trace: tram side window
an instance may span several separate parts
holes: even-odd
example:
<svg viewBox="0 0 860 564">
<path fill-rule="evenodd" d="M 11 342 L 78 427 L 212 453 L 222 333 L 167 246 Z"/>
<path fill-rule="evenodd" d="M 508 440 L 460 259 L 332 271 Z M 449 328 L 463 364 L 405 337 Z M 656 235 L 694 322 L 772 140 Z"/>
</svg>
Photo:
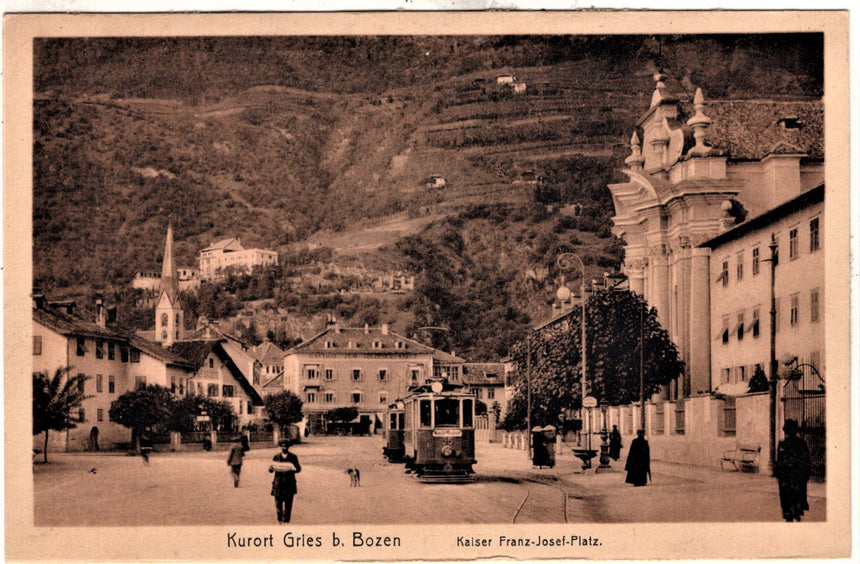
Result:
<svg viewBox="0 0 860 564">
<path fill-rule="evenodd" d="M 473 427 L 473 400 L 469 399 L 463 399 L 463 427 Z"/>
<path fill-rule="evenodd" d="M 430 400 L 420 400 L 419 405 L 420 427 L 431 427 L 432 423 L 432 417 L 431 404 Z"/>
<path fill-rule="evenodd" d="M 389 429 L 394 430 L 398 429 L 397 424 L 397 415 L 399 414 L 394 413 L 390 413 Z"/>
<path fill-rule="evenodd" d="M 438 399 L 436 402 L 436 427 L 448 426 L 459 427 L 459 400 L 455 399 Z"/>
<path fill-rule="evenodd" d="M 398 422 L 397 429 L 402 431 L 405 427 L 404 426 L 404 413 L 399 413 L 398 416 Z"/>
</svg>

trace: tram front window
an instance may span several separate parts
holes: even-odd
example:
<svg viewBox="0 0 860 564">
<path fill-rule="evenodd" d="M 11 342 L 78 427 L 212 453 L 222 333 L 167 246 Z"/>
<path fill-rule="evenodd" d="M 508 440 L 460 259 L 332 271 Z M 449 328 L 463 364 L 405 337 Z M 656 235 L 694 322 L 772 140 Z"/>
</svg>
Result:
<svg viewBox="0 0 860 564">
<path fill-rule="evenodd" d="M 420 427 L 432 427 L 432 421 L 431 417 L 432 415 L 431 404 L 430 400 L 421 400 L 419 403 L 419 407 Z"/>
<path fill-rule="evenodd" d="M 473 401 L 470 399 L 464 399 L 463 402 L 463 427 L 473 427 Z"/>
<path fill-rule="evenodd" d="M 455 399 L 440 399 L 435 401 L 435 423 L 436 427 L 458 427 L 460 422 L 459 419 L 459 400 Z"/>
<path fill-rule="evenodd" d="M 396 413 L 393 413 L 389 414 L 389 429 L 394 430 L 398 429 L 397 422 L 397 415 Z"/>
</svg>

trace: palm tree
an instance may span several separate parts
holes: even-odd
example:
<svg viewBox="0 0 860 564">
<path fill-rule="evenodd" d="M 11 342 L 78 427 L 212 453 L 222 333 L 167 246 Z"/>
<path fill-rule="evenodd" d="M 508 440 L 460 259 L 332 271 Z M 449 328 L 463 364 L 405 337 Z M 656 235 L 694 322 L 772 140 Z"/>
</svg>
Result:
<svg viewBox="0 0 860 564">
<path fill-rule="evenodd" d="M 33 435 L 45 432 L 44 463 L 47 463 L 48 437 L 50 430 L 60 431 L 77 427 L 76 423 L 72 417 L 72 412 L 81 406 L 84 400 L 92 396 L 83 395 L 84 382 L 91 378 L 83 374 L 68 377 L 71 367 L 61 367 L 56 370 L 52 379 L 46 374 L 39 372 L 33 374 Z"/>
</svg>

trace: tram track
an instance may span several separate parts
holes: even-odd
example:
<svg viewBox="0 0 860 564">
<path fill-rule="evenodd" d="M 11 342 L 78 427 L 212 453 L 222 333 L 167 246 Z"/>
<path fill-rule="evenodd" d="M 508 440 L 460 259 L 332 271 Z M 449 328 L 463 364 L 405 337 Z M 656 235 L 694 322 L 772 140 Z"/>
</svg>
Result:
<svg viewBox="0 0 860 564">
<path fill-rule="evenodd" d="M 547 488 L 555 490 L 561 493 L 561 517 L 564 523 L 568 523 L 568 502 L 570 495 L 568 491 L 561 486 L 541 481 L 528 478 L 524 478 L 514 481 L 518 486 L 525 490 L 525 495 L 515 511 L 512 520 L 515 525 L 529 501 L 535 499 L 536 488 Z"/>
</svg>

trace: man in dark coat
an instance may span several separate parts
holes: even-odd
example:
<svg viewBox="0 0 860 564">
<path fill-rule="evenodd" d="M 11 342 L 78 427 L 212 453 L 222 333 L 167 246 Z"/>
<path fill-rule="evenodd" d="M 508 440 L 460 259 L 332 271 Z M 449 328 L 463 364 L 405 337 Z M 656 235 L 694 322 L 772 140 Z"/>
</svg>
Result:
<svg viewBox="0 0 860 564">
<path fill-rule="evenodd" d="M 809 509 L 807 497 L 807 484 L 811 471 L 811 460 L 808 447 L 804 440 L 798 436 L 798 424 L 796 420 L 786 419 L 783 429 L 786 437 L 779 443 L 773 473 L 778 481 L 781 508 L 786 522 L 799 521 L 804 512 Z"/>
<path fill-rule="evenodd" d="M 618 429 L 617 430 L 617 425 L 613 425 L 612 429 L 609 436 L 609 455 L 612 459 L 617 461 L 620 457 L 622 446 L 622 437 Z"/>
<path fill-rule="evenodd" d="M 290 523 L 294 495 L 297 493 L 296 474 L 302 470 L 297 456 L 289 451 L 292 442 L 288 440 L 283 440 L 279 443 L 283 451 L 273 456 L 273 463 L 269 468 L 269 473 L 274 472 L 271 494 L 275 499 L 278 523 Z"/>
<path fill-rule="evenodd" d="M 231 472 L 234 483 L 234 487 L 238 487 L 243 461 L 244 453 L 247 452 L 239 440 L 231 449 L 227 463 L 231 468 Z"/>
<path fill-rule="evenodd" d="M 650 450 L 648 442 L 644 437 L 645 433 L 644 430 L 637 430 L 637 438 L 632 441 L 629 451 L 625 469 L 627 472 L 626 482 L 638 486 L 644 486 L 650 478 Z"/>
</svg>

